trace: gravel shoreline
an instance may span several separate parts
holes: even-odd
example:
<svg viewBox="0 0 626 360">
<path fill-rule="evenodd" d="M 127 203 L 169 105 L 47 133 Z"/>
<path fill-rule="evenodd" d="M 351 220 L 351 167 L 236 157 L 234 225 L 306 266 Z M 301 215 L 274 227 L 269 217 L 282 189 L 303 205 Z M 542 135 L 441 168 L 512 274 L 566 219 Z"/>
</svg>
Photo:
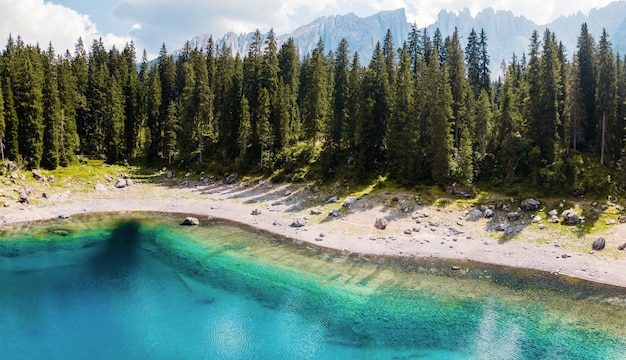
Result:
<svg viewBox="0 0 626 360">
<path fill-rule="evenodd" d="M 220 183 L 209 184 L 201 183 L 193 185 L 150 184 L 136 183 L 121 190 L 112 186 L 89 193 L 65 191 L 57 193 L 52 192 L 33 204 L 14 204 L 0 209 L 0 230 L 7 225 L 89 213 L 116 212 L 165 212 L 198 215 L 201 221 L 209 217 L 225 219 L 300 241 L 324 247 L 355 253 L 414 258 L 434 258 L 452 260 L 466 260 L 497 265 L 538 270 L 581 278 L 595 282 L 626 288 L 626 252 L 594 252 L 590 249 L 560 247 L 564 235 L 542 235 L 550 241 L 537 241 L 534 237 L 541 232 L 529 220 L 518 235 L 506 239 L 490 230 L 486 220 L 467 221 L 465 212 L 456 209 L 447 211 L 430 206 L 399 210 L 375 199 L 354 199 L 348 208 L 337 202 L 324 201 L 322 196 L 303 186 L 258 184 L 251 186 L 239 183 L 231 185 Z M 618 243 L 626 241 L 626 224 L 616 224 L 603 236 L 607 238 L 607 247 L 617 247 Z M 383 231 L 374 227 L 377 218 L 385 218 L 389 223 Z M 592 238 L 581 236 L 576 242 L 591 244 Z M 328 214 L 335 209 L 337 217 Z M 306 202 L 310 197 L 318 200 Z"/>
</svg>

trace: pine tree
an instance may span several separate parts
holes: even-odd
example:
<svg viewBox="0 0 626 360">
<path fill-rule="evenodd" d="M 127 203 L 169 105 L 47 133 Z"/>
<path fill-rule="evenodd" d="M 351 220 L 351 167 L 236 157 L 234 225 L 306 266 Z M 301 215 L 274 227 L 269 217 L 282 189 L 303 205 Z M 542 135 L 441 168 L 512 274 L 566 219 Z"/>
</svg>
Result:
<svg viewBox="0 0 626 360">
<path fill-rule="evenodd" d="M 481 29 L 478 42 L 479 59 L 478 66 L 479 74 L 478 81 L 480 90 L 483 90 L 490 94 L 491 94 L 491 90 L 490 69 L 489 67 L 490 63 L 490 59 L 487 50 L 487 36 L 485 30 Z"/>
<path fill-rule="evenodd" d="M 239 157 L 240 165 L 243 170 L 247 169 L 247 153 L 251 144 L 251 140 L 253 131 L 250 119 L 250 113 L 248 105 L 248 100 L 244 97 L 241 101 L 241 115 L 239 128 L 239 132 L 238 143 L 240 151 L 239 152 Z"/>
<path fill-rule="evenodd" d="M 599 119 L 598 127 L 596 131 L 599 147 L 600 157 L 600 164 L 604 165 L 607 157 L 611 163 L 615 160 L 620 149 L 615 148 L 616 142 L 614 138 L 615 132 L 615 112 L 616 106 L 615 102 L 616 88 L 616 83 L 614 59 L 611 46 L 606 30 L 604 28 L 598 45 L 597 54 L 598 57 L 597 68 L 596 93 L 597 119 Z M 610 155 L 606 156 L 607 151 Z"/>
<path fill-rule="evenodd" d="M 427 109 L 425 114 L 427 125 L 427 138 L 423 139 L 426 143 L 426 161 L 430 169 L 431 177 L 435 182 L 442 183 L 446 182 L 449 178 L 451 170 L 451 158 L 453 143 L 450 121 L 452 117 L 452 95 L 449 83 L 448 72 L 445 66 L 440 66 L 438 59 L 432 59 L 428 68 L 428 72 L 425 82 L 431 88 L 428 98 L 433 99 L 429 104 L 425 105 Z"/>
<path fill-rule="evenodd" d="M 181 131 L 179 123 L 179 117 L 177 104 L 174 100 L 170 100 L 168 107 L 167 114 L 167 118 L 164 125 L 164 132 L 163 136 L 164 146 L 164 155 L 168 160 L 168 164 L 172 164 L 174 158 L 179 148 L 177 145 L 178 143 L 178 135 Z"/>
<path fill-rule="evenodd" d="M 475 100 L 478 96 L 481 88 L 481 66 L 480 41 L 475 30 L 474 31 L 473 27 L 468 37 L 468 41 L 465 50 L 465 60 L 467 64 L 467 76 L 469 84 L 474 94 Z"/>
<path fill-rule="evenodd" d="M 581 30 L 577 42 L 577 54 L 579 65 L 580 81 L 580 85 L 582 92 L 585 105 L 585 112 L 586 118 L 582 121 L 584 132 L 584 141 L 583 146 L 587 147 L 591 146 L 594 140 L 596 131 L 596 106 L 595 102 L 596 96 L 595 52 L 595 42 L 589 31 L 586 23 L 582 23 Z"/>
<path fill-rule="evenodd" d="M 60 139 L 59 128 L 61 124 L 61 107 L 59 98 L 57 68 L 58 66 L 52 45 L 50 42 L 47 52 L 44 55 L 43 65 L 44 67 L 44 80 L 42 93 L 43 99 L 43 124 L 44 126 L 42 166 L 50 170 L 56 169 L 59 164 L 59 155 Z"/>
<path fill-rule="evenodd" d="M 453 101 L 454 134 L 454 145 L 458 150 L 460 143 L 462 125 L 461 111 L 463 104 L 465 93 L 468 88 L 465 73 L 464 58 L 457 29 L 455 27 L 452 37 L 448 39 L 447 52 L 446 50 L 447 56 L 446 62 L 449 73 L 450 84 L 452 93 Z"/>
<path fill-rule="evenodd" d="M 73 78 L 75 82 L 75 88 L 74 111 L 76 114 L 76 124 L 79 141 L 79 149 L 81 153 L 88 153 L 88 143 L 89 137 L 88 133 L 89 111 L 87 101 L 87 94 L 89 78 L 89 73 L 87 61 L 87 57 L 82 38 L 79 38 L 75 46 L 71 67 Z"/>
<path fill-rule="evenodd" d="M 4 153 L 5 157 L 16 162 L 20 162 L 21 158 L 19 150 L 19 141 L 18 137 L 19 127 L 19 121 L 15 106 L 11 82 L 10 78 L 6 77 L 2 85 L 3 89 L 4 107 L 4 112 L 5 130 L 3 134 L 5 142 Z"/>
<path fill-rule="evenodd" d="M 389 120 L 387 140 L 388 168 L 391 175 L 401 182 L 409 183 L 415 181 L 417 149 L 417 134 L 416 123 L 413 115 L 415 111 L 415 103 L 413 77 L 409 49 L 406 43 L 400 53 L 400 61 L 393 93 L 393 105 Z"/>
<path fill-rule="evenodd" d="M 135 157 L 137 153 L 139 140 L 139 135 L 142 124 L 142 118 L 140 113 L 138 101 L 139 81 L 139 77 L 136 69 L 137 67 L 136 50 L 132 40 L 123 50 L 121 56 L 122 61 L 120 79 L 121 80 L 125 106 L 124 111 L 125 116 L 124 131 L 126 143 L 125 146 L 126 152 L 124 155 L 128 157 Z"/>
<path fill-rule="evenodd" d="M 358 128 L 360 154 L 359 163 L 362 176 L 368 176 L 372 174 L 383 161 L 384 147 L 387 130 L 387 122 L 390 114 L 391 104 L 391 92 L 388 81 L 388 75 L 380 42 L 378 42 L 376 46 L 371 60 L 364 76 L 362 90 L 362 104 L 359 130 Z"/>
<path fill-rule="evenodd" d="M 289 38 L 282 46 L 278 54 L 280 74 L 279 75 L 280 80 L 284 85 L 283 97 L 286 103 L 287 111 L 287 125 L 286 132 L 284 136 L 285 146 L 294 143 L 301 135 L 301 122 L 298 101 L 298 96 L 300 85 L 300 68 L 301 66 L 298 52 L 293 38 Z"/>
<path fill-rule="evenodd" d="M 77 133 L 76 114 L 76 104 L 78 96 L 77 91 L 77 83 L 72 70 L 72 58 L 71 53 L 67 50 L 58 67 L 58 86 L 61 111 L 61 120 L 59 128 L 59 162 L 61 166 L 68 166 L 74 159 L 75 154 L 80 144 L 80 140 Z"/>
<path fill-rule="evenodd" d="M 15 108 L 19 122 L 18 134 L 19 150 L 23 162 L 30 168 L 39 168 L 43 153 L 43 133 L 44 129 L 43 120 L 43 97 L 42 93 L 43 83 L 43 67 L 42 60 L 39 48 L 24 45 L 18 37 L 17 45 L 14 72 L 13 94 L 15 102 Z"/>
<path fill-rule="evenodd" d="M 121 160 L 124 153 L 124 138 L 123 136 L 125 119 L 123 90 L 120 82 L 115 75 L 108 77 L 106 82 L 108 90 L 105 95 L 106 101 L 106 105 L 104 109 L 107 116 L 102 119 L 103 123 L 103 127 L 106 157 L 108 163 L 116 163 Z"/>
<path fill-rule="evenodd" d="M 332 99 L 333 117 L 326 140 L 325 145 L 329 153 L 330 161 L 327 167 L 333 167 L 337 165 L 339 152 L 341 150 L 344 130 L 350 120 L 350 114 L 348 108 L 348 104 L 350 97 L 349 79 L 350 69 L 350 61 L 348 57 L 348 42 L 344 39 L 342 39 L 335 53 L 334 80 L 334 86 Z"/>
<path fill-rule="evenodd" d="M 270 113 L 270 102 L 269 93 L 266 88 L 262 88 L 258 100 L 259 107 L 256 132 L 260 143 L 260 171 L 265 171 L 266 167 L 269 163 L 269 157 L 270 155 L 269 150 L 272 146 L 274 140 L 272 136 L 273 132 L 269 121 Z"/>
<path fill-rule="evenodd" d="M 360 107 L 360 98 L 363 76 L 363 70 L 360 64 L 359 52 L 355 51 L 352 58 L 350 74 L 349 73 L 348 87 L 350 90 L 347 105 L 347 112 L 349 115 L 342 134 L 342 138 L 346 145 L 346 149 L 350 150 L 354 150 L 356 146 L 356 136 L 358 128 L 358 124 L 360 124 L 360 116 L 361 112 Z"/>
<path fill-rule="evenodd" d="M 326 72 L 326 58 L 324 54 L 324 42 L 320 39 L 315 49 L 313 50 L 310 62 L 306 71 L 307 78 L 304 87 L 304 94 L 302 110 L 303 124 L 305 134 L 305 138 L 315 144 L 319 138 L 327 122 L 329 111 L 328 96 L 327 92 L 328 86 L 327 82 L 328 78 Z"/>
<path fill-rule="evenodd" d="M 567 86 L 567 95 L 565 113 L 565 129 L 569 147 L 574 150 L 578 150 L 579 146 L 578 147 L 579 142 L 583 141 L 584 134 L 583 121 L 586 117 L 585 113 L 586 109 L 584 101 L 584 95 L 582 91 L 579 64 L 577 55 L 575 56 L 572 65 L 568 67 Z"/>
<path fill-rule="evenodd" d="M 5 144 L 5 133 L 6 129 L 4 109 L 4 98 L 2 90 L 1 71 L 0 74 L 0 147 L 1 159 L 4 163 L 5 156 L 4 154 Z"/>
<path fill-rule="evenodd" d="M 388 28 L 383 44 L 383 58 L 384 56 L 388 77 L 388 82 L 390 86 L 393 86 L 395 79 L 396 64 L 395 55 L 396 51 L 391 30 Z"/>
</svg>

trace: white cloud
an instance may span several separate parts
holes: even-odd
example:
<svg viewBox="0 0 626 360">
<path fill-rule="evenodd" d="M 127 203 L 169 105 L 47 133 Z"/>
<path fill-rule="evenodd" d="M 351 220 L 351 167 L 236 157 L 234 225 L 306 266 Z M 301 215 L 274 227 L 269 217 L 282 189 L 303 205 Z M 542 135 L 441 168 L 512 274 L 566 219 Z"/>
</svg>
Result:
<svg viewBox="0 0 626 360">
<path fill-rule="evenodd" d="M 130 37 L 122 37 L 111 34 L 100 34 L 95 25 L 89 17 L 66 7 L 41 0 L 0 0 L 0 36 L 7 38 L 11 34 L 15 38 L 19 35 L 26 44 L 38 44 L 45 49 L 50 41 L 58 54 L 68 49 L 72 51 L 78 38 L 82 37 L 85 44 L 89 46 L 93 39 L 101 37 L 107 47 L 114 46 L 121 48 L 130 41 Z"/>
</svg>

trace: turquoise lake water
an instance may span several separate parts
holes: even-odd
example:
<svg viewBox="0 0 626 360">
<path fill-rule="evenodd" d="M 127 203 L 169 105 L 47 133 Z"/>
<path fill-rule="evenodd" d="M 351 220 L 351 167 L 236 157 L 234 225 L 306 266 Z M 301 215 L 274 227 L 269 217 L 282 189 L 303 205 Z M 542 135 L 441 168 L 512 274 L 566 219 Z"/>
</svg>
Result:
<svg viewBox="0 0 626 360">
<path fill-rule="evenodd" d="M 312 247 L 218 221 L 205 221 L 201 227 L 179 227 L 181 215 L 145 214 L 118 216 L 98 214 L 62 222 L 49 222 L 13 228 L 0 234 L 0 359 L 14 359 L 626 359 L 626 290 L 547 274 L 463 262 L 457 272 L 446 262 L 368 257 Z"/>
</svg>

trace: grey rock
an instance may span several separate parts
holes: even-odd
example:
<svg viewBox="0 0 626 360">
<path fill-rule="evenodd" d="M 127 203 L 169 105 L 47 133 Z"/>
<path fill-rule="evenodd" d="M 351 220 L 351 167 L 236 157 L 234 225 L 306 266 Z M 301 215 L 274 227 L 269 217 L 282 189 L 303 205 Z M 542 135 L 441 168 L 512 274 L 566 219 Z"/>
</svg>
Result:
<svg viewBox="0 0 626 360">
<path fill-rule="evenodd" d="M 618 250 L 622 251 L 622 250 L 626 249 L 626 242 L 618 246 Z"/>
<path fill-rule="evenodd" d="M 626 215 L 620 215 L 618 219 L 620 223 L 626 223 Z"/>
<path fill-rule="evenodd" d="M 66 220 L 70 218 L 70 216 L 66 214 L 62 214 L 58 216 L 59 219 Z"/>
<path fill-rule="evenodd" d="M 600 237 L 595 240 L 594 241 L 592 244 L 592 250 L 597 251 L 603 250 L 605 248 L 606 244 L 606 242 L 604 238 Z"/>
<path fill-rule="evenodd" d="M 386 218 L 380 217 L 381 218 L 377 218 L 374 225 L 376 229 L 383 230 L 387 228 L 388 222 Z"/>
<path fill-rule="evenodd" d="M 9 179 L 18 179 L 19 177 L 18 173 L 16 172 L 18 171 L 16 171 L 12 172 L 9 176 L 8 175 Z"/>
<path fill-rule="evenodd" d="M 133 181 L 130 179 L 125 179 L 126 185 L 127 187 L 131 187 L 133 185 Z"/>
<path fill-rule="evenodd" d="M 32 172 L 34 179 L 38 181 L 46 181 L 46 179 L 38 170 L 34 169 L 33 168 Z"/>
<path fill-rule="evenodd" d="M 503 232 L 507 230 L 507 225 L 503 223 L 499 223 L 495 225 L 494 229 L 499 232 Z"/>
<path fill-rule="evenodd" d="M 556 209 L 552 209 L 548 214 L 550 216 L 556 216 L 558 215 L 558 211 Z"/>
<path fill-rule="evenodd" d="M 17 172 L 18 170 L 18 166 L 13 163 L 14 162 L 9 161 L 7 165 L 8 165 L 8 172 Z"/>
<path fill-rule="evenodd" d="M 477 221 L 483 217 L 483 213 L 481 210 L 477 209 L 472 209 L 469 213 L 467 219 L 467 221 L 473 221 L 473 222 Z"/>
<path fill-rule="evenodd" d="M 326 204 L 330 204 L 339 202 L 338 201 L 338 200 L 337 196 L 334 196 L 330 198 L 324 203 Z"/>
<path fill-rule="evenodd" d="M 180 225 L 189 226 L 195 226 L 200 224 L 200 220 L 194 217 L 186 217 Z"/>
<path fill-rule="evenodd" d="M 168 179 L 173 177 L 173 175 L 172 171 L 168 171 L 167 175 L 166 176 Z"/>
<path fill-rule="evenodd" d="M 121 189 L 127 187 L 127 183 L 125 179 L 119 178 L 118 178 L 115 185 L 116 188 Z"/>
<path fill-rule="evenodd" d="M 252 210 L 251 215 L 256 216 L 260 215 L 261 214 L 260 210 L 259 210 L 255 208 L 255 209 Z"/>
<path fill-rule="evenodd" d="M 19 202 L 24 204 L 28 204 L 30 203 L 28 197 L 27 191 L 24 189 L 22 189 L 19 193 Z"/>
<path fill-rule="evenodd" d="M 409 235 L 411 235 L 412 234 L 412 230 L 410 229 L 405 229 L 404 232 L 404 234 Z"/>
<path fill-rule="evenodd" d="M 350 208 L 356 203 L 357 199 L 355 198 L 350 197 L 345 199 L 342 205 L 343 207 Z"/>
<path fill-rule="evenodd" d="M 534 223 L 538 223 L 542 221 L 542 220 L 541 216 L 536 215 L 536 216 L 533 217 L 532 222 Z"/>
<path fill-rule="evenodd" d="M 560 220 L 559 219 L 557 215 L 552 215 L 554 216 L 551 216 L 550 220 L 547 221 L 550 223 L 559 223 Z"/>
<path fill-rule="evenodd" d="M 322 213 L 323 212 L 317 209 L 312 209 L 310 212 L 311 215 L 321 215 Z"/>
<path fill-rule="evenodd" d="M 329 216 L 336 217 L 337 217 L 341 216 L 341 212 L 337 209 L 333 209 L 329 212 Z"/>
<path fill-rule="evenodd" d="M 94 186 L 94 190 L 98 192 L 107 192 L 107 188 L 103 185 L 99 183 L 98 183 Z"/>
<path fill-rule="evenodd" d="M 55 182 L 55 178 L 54 175 L 50 175 L 47 180 L 49 182 L 53 183 Z"/>
<path fill-rule="evenodd" d="M 306 223 L 303 219 L 297 218 L 290 224 L 291 227 L 298 228 L 303 227 L 307 224 Z"/>
<path fill-rule="evenodd" d="M 509 212 L 507 216 L 510 222 L 511 221 L 516 221 L 520 219 L 521 215 L 519 212 Z"/>
<path fill-rule="evenodd" d="M 528 198 L 530 199 L 526 199 L 521 202 L 520 207 L 523 211 L 534 211 L 540 208 L 541 203 L 537 200 L 533 198 Z"/>
<path fill-rule="evenodd" d="M 289 190 L 287 190 L 283 193 L 283 197 L 284 195 L 285 197 L 290 195 L 293 193 Z"/>
<path fill-rule="evenodd" d="M 493 209 L 488 207 L 484 212 L 484 217 L 488 219 L 490 219 L 494 217 L 494 211 Z"/>
<path fill-rule="evenodd" d="M 572 209 L 571 208 L 566 210 L 561 214 L 563 218 L 563 224 L 568 225 L 578 225 L 580 222 L 580 217 L 578 213 Z"/>
<path fill-rule="evenodd" d="M 226 177 L 224 181 L 225 183 L 231 185 L 237 182 L 238 178 L 238 174 L 234 173 Z"/>
<path fill-rule="evenodd" d="M 48 199 L 48 194 L 44 192 L 43 194 L 42 192 L 42 198 L 47 199 Z"/>
</svg>

